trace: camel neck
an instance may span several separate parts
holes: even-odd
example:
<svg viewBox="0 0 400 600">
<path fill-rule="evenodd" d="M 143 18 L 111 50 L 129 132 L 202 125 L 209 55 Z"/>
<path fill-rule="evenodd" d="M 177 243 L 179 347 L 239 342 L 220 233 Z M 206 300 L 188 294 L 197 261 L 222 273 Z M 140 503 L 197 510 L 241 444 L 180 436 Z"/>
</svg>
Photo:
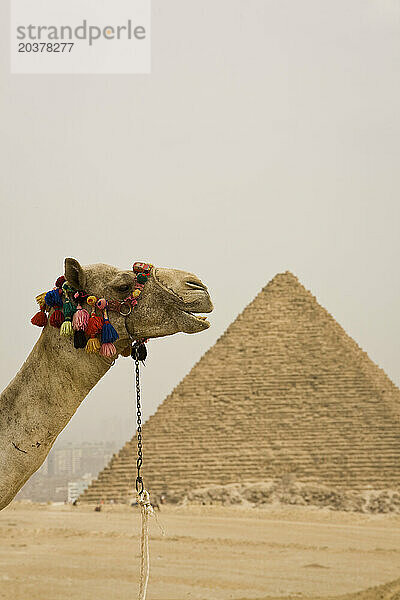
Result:
<svg viewBox="0 0 400 600">
<path fill-rule="evenodd" d="M 0 401 L 0 487 L 9 486 L 19 489 L 32 473 L 38 469 L 45 459 L 56 438 L 72 417 L 82 401 L 100 379 L 109 370 L 109 365 L 98 355 L 88 354 L 82 349 L 76 350 L 71 339 L 60 337 L 59 330 L 47 325 L 38 341 L 16 376 L 2 394 Z"/>
</svg>

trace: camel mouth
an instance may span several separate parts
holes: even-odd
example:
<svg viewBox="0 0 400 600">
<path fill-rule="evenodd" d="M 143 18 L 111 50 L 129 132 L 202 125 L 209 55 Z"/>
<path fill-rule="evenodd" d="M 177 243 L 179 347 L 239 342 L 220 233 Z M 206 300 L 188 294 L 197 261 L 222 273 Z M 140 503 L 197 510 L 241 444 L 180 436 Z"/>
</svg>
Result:
<svg viewBox="0 0 400 600">
<path fill-rule="evenodd" d="M 207 317 L 193 312 L 192 311 L 182 310 L 182 312 L 190 318 L 192 318 L 196 323 L 201 325 L 202 329 L 206 329 L 210 327 L 210 323 L 207 319 Z"/>
</svg>

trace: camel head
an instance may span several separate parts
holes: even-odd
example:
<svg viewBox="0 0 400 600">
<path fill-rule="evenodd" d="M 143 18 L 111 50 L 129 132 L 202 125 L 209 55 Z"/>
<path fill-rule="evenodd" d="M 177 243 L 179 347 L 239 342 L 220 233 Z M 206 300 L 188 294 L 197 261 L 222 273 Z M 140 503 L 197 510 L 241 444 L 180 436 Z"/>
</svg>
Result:
<svg viewBox="0 0 400 600">
<path fill-rule="evenodd" d="M 174 269 L 153 267 L 143 288 L 133 311 L 129 312 L 129 305 L 123 304 L 124 300 L 132 294 L 137 276 L 132 270 L 124 270 L 110 265 L 100 264 L 81 266 L 78 261 L 72 258 L 65 258 L 65 279 L 74 289 L 85 290 L 88 294 L 107 299 L 111 306 L 120 304 L 121 310 L 109 310 L 110 321 L 119 334 L 120 340 L 116 345 L 119 352 L 129 338 L 134 339 L 153 338 L 171 335 L 179 332 L 196 333 L 206 329 L 211 325 L 204 316 L 200 316 L 199 313 L 209 313 L 214 309 L 207 288 L 197 276 L 187 272 Z"/>
</svg>

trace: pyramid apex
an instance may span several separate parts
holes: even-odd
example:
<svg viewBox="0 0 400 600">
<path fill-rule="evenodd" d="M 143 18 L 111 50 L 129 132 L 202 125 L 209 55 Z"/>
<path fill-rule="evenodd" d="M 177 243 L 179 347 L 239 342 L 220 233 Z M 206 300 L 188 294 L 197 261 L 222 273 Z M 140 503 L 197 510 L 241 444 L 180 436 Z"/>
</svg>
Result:
<svg viewBox="0 0 400 600">
<path fill-rule="evenodd" d="M 270 289 L 276 286 L 291 287 L 299 287 L 304 290 L 305 288 L 299 280 L 297 276 L 290 271 L 288 270 L 277 274 L 264 286 L 264 290 Z"/>
<path fill-rule="evenodd" d="M 272 281 L 276 279 L 288 281 L 292 281 L 299 282 L 299 280 L 296 275 L 294 275 L 291 271 L 287 270 L 286 271 L 281 273 L 277 273 L 275 276 L 271 281 Z"/>
</svg>

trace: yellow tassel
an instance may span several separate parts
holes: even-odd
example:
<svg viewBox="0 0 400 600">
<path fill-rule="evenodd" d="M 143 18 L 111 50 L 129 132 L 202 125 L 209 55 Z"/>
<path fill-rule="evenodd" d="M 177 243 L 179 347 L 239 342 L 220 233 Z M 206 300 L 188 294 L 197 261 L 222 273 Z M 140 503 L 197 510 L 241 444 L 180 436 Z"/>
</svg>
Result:
<svg viewBox="0 0 400 600">
<path fill-rule="evenodd" d="M 36 297 L 36 301 L 41 309 L 42 308 L 45 306 L 45 300 L 46 292 L 44 292 L 40 294 Z"/>
<path fill-rule="evenodd" d="M 101 345 L 100 340 L 96 337 L 89 339 L 86 346 L 86 352 L 89 353 L 95 353 L 99 352 Z"/>
<path fill-rule="evenodd" d="M 62 336 L 69 337 L 73 336 L 74 333 L 72 325 L 71 320 L 65 320 L 62 324 L 60 330 L 60 335 Z"/>
</svg>

